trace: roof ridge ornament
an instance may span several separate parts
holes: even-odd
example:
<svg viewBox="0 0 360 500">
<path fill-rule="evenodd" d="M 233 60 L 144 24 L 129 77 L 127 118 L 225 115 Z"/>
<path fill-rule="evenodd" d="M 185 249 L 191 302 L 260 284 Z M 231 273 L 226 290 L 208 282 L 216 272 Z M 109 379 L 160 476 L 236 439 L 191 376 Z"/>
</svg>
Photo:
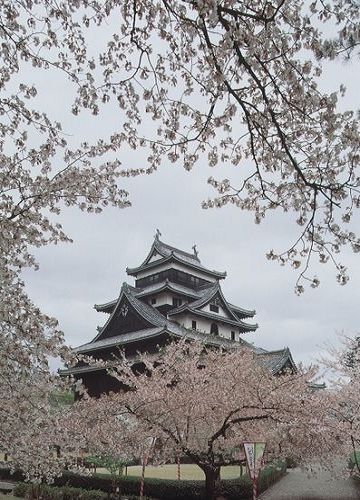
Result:
<svg viewBox="0 0 360 500">
<path fill-rule="evenodd" d="M 199 253 L 197 249 L 197 245 L 195 244 L 192 246 L 193 252 L 196 258 L 198 257 L 198 253 Z"/>
<path fill-rule="evenodd" d="M 155 239 L 158 240 L 160 239 L 160 237 L 162 234 L 158 228 L 156 230 L 156 234 L 154 236 Z"/>
</svg>

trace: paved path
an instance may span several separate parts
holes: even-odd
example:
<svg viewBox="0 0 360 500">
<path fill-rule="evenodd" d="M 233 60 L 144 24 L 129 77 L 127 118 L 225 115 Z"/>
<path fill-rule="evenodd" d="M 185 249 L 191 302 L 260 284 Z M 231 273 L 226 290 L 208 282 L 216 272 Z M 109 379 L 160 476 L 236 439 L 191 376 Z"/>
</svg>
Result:
<svg viewBox="0 0 360 500">
<path fill-rule="evenodd" d="M 13 491 L 15 485 L 14 484 L 9 482 L 0 480 L 0 492 L 6 492 L 4 493 L 12 492 L 12 489 Z"/>
<path fill-rule="evenodd" d="M 0 480 L 0 500 L 15 500 L 15 497 L 11 495 L 13 489 L 15 485 L 14 483 L 8 483 L 10 482 Z"/>
<path fill-rule="evenodd" d="M 309 478 L 305 472 L 299 469 L 290 469 L 285 477 L 271 487 L 259 497 L 262 500 L 351 500 L 360 499 L 360 486 L 353 479 L 332 479 L 331 475 L 327 472 L 323 471 L 316 476 Z"/>
</svg>

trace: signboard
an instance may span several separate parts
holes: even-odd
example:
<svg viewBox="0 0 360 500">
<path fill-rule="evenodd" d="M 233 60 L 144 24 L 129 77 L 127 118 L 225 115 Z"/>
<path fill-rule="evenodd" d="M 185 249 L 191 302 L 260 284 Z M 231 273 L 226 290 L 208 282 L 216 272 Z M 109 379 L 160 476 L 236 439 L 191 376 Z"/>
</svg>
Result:
<svg viewBox="0 0 360 500">
<path fill-rule="evenodd" d="M 265 442 L 244 442 L 245 453 L 249 470 L 249 474 L 252 480 L 257 478 L 262 464 L 262 460 L 266 444 Z"/>
</svg>

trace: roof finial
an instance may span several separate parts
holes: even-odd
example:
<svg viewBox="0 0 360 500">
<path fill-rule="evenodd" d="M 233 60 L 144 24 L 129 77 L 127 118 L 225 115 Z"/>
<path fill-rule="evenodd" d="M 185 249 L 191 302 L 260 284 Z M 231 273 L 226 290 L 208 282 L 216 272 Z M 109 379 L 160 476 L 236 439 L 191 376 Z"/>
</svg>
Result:
<svg viewBox="0 0 360 500">
<path fill-rule="evenodd" d="M 159 239 L 161 235 L 161 233 L 159 229 L 156 229 L 155 239 L 159 240 Z"/>
<path fill-rule="evenodd" d="M 196 244 L 194 244 L 192 248 L 195 256 L 198 257 L 198 252 Z"/>
</svg>

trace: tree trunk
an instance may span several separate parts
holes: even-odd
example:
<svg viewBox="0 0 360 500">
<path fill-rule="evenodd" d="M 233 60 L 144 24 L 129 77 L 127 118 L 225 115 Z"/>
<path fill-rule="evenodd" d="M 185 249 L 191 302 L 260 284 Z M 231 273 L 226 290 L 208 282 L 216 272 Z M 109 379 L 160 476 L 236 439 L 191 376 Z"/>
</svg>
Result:
<svg viewBox="0 0 360 500">
<path fill-rule="evenodd" d="M 220 466 L 204 466 L 202 468 L 205 474 L 205 500 L 215 500 L 217 495 L 220 481 Z"/>
</svg>

